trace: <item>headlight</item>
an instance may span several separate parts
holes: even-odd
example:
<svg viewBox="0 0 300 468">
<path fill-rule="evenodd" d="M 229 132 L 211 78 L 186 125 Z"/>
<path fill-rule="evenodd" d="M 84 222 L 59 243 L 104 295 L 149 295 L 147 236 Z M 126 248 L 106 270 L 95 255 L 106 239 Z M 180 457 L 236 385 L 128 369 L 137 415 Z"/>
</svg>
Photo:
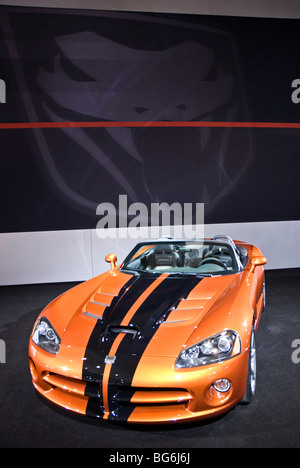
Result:
<svg viewBox="0 0 300 468">
<path fill-rule="evenodd" d="M 241 341 L 239 336 L 235 331 L 227 330 L 206 339 L 197 344 L 182 351 L 175 364 L 177 368 L 188 368 L 206 365 L 214 363 L 228 359 L 240 353 L 241 351 Z"/>
<path fill-rule="evenodd" d="M 45 317 L 41 317 L 38 322 L 33 332 L 32 337 L 33 342 L 40 347 L 46 351 L 52 354 L 57 354 L 59 350 L 60 346 L 61 340 L 60 338 L 51 324 Z"/>
</svg>

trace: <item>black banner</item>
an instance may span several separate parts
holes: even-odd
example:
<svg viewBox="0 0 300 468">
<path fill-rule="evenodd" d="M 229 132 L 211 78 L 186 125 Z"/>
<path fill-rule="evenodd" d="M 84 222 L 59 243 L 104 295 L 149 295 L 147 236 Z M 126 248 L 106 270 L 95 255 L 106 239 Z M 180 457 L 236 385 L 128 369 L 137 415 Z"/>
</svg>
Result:
<svg viewBox="0 0 300 468">
<path fill-rule="evenodd" d="M 150 207 L 151 203 L 205 203 L 205 223 L 227 223 L 299 220 L 300 97 L 299 32 L 299 20 L 289 20 L 183 15 L 148 14 L 10 7 L 1 6 L 0 11 L 0 111 L 1 156 L 0 160 L 1 232 L 9 232 L 97 228 L 96 207 L 105 201 L 117 207 L 120 194 L 128 195 L 128 204 L 138 202 Z"/>
</svg>

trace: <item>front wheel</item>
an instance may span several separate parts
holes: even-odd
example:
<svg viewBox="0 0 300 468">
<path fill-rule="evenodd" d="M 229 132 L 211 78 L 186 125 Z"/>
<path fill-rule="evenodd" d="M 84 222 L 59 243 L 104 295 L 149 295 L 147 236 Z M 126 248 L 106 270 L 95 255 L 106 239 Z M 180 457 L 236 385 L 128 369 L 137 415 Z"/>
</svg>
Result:
<svg viewBox="0 0 300 468">
<path fill-rule="evenodd" d="M 256 386 L 257 361 L 256 358 L 256 343 L 254 330 L 252 328 L 251 338 L 251 342 L 249 352 L 248 370 L 246 388 L 245 394 L 241 403 L 244 404 L 249 404 L 252 400 L 255 394 Z"/>
</svg>

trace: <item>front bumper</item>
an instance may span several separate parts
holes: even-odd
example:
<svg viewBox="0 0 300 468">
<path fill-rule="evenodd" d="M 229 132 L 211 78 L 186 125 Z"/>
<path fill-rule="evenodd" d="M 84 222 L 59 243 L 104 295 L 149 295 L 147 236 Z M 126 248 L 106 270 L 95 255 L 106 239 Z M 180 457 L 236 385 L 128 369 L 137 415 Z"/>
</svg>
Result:
<svg viewBox="0 0 300 468">
<path fill-rule="evenodd" d="M 110 381 L 105 391 L 102 380 L 85 382 L 81 380 L 82 374 L 74 355 L 76 350 L 72 350 L 72 359 L 67 360 L 60 357 L 60 352 L 56 357 L 42 351 L 30 340 L 29 351 L 29 361 L 33 384 L 39 393 L 54 404 L 76 413 L 101 419 L 124 421 L 131 423 L 157 423 L 184 422 L 211 418 L 228 411 L 241 401 L 245 392 L 247 375 L 248 351 L 243 353 L 229 360 L 200 368 L 194 369 L 175 369 L 173 357 L 163 357 L 143 356 L 133 378 L 130 386 L 123 383 Z M 225 393 L 217 392 L 212 386 L 215 381 L 222 378 L 227 378 L 231 383 L 231 388 Z M 109 404 L 105 404 L 104 392 Z"/>
</svg>

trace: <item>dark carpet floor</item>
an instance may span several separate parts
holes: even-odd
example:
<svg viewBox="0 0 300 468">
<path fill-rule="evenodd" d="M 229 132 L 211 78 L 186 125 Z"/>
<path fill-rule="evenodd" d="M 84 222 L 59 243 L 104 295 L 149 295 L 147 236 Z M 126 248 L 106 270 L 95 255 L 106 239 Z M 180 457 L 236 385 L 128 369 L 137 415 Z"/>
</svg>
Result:
<svg viewBox="0 0 300 468">
<path fill-rule="evenodd" d="M 257 338 L 258 356 L 258 378 L 257 391 L 254 401 L 248 406 L 239 405 L 228 414 L 216 420 L 189 425 L 177 425 L 154 427 L 144 427 L 128 426 L 73 417 L 49 406 L 37 396 L 32 386 L 28 366 L 27 356 L 28 340 L 35 320 L 43 307 L 55 297 L 75 284 L 58 284 L 0 287 L 0 339 L 6 342 L 6 363 L 0 364 L 0 448 L 50 448 L 60 447 L 77 448 L 84 447 L 122 449 L 128 448 L 179 449 L 230 447 L 264 447 L 268 448 L 275 447 L 293 448 L 300 446 L 300 364 L 293 363 L 292 356 L 293 351 L 292 344 L 295 339 L 300 340 L 300 269 L 295 270 L 273 271 L 267 272 L 267 307 L 263 315 Z"/>
</svg>

